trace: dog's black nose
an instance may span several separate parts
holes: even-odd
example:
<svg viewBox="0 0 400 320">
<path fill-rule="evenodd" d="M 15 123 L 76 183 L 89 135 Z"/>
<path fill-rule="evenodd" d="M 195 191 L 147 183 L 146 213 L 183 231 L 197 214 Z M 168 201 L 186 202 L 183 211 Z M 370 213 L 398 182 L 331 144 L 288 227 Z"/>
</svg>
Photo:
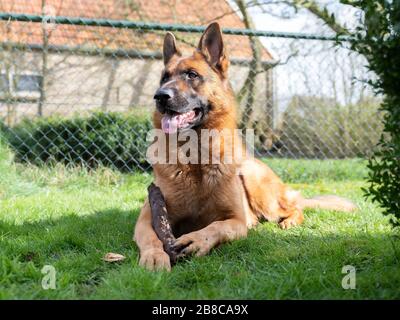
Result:
<svg viewBox="0 0 400 320">
<path fill-rule="evenodd" d="M 154 99 L 161 103 L 165 103 L 166 102 L 174 96 L 174 92 L 172 89 L 168 88 L 159 88 L 156 92 L 154 96 Z"/>
</svg>

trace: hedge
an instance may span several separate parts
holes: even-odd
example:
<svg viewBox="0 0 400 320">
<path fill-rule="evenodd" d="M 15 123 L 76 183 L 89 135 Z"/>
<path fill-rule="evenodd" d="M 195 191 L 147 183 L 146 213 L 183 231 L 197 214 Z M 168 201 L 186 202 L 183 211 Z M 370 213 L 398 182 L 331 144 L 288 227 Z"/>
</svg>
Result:
<svg viewBox="0 0 400 320">
<path fill-rule="evenodd" d="M 150 167 L 145 158 L 147 148 L 146 137 L 147 133 L 152 127 L 149 117 L 132 114 L 109 113 L 97 112 L 88 117 L 76 117 L 69 119 L 63 119 L 58 117 L 42 118 L 33 120 L 25 119 L 16 126 L 12 128 L 3 127 L 2 132 L 10 146 L 14 149 L 17 161 L 30 162 L 37 165 L 54 162 L 82 165 L 92 168 L 102 165 L 115 168 L 123 171 L 127 171 L 137 168 L 148 170 Z"/>
<path fill-rule="evenodd" d="M 385 113 L 383 121 L 384 129 L 375 153 L 370 159 L 368 164 L 369 172 L 368 178 L 369 186 L 364 190 L 367 197 L 378 203 L 383 209 L 383 213 L 391 217 L 391 222 L 400 229 L 400 97 L 399 83 L 400 73 L 400 2 L 384 0 L 342 0 L 342 2 L 356 7 L 362 10 L 363 21 L 355 30 L 351 43 L 352 49 L 365 56 L 369 63 L 368 68 L 376 75 L 376 79 L 372 79 L 368 82 L 374 89 L 377 94 L 384 95 L 384 99 L 381 108 Z"/>
</svg>

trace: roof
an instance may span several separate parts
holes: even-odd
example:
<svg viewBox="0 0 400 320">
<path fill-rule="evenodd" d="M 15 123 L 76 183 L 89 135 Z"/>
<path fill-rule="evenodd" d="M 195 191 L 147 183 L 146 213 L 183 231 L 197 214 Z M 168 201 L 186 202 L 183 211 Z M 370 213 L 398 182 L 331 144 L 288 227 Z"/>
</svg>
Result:
<svg viewBox="0 0 400 320">
<path fill-rule="evenodd" d="M 203 26 L 217 20 L 223 28 L 245 28 L 243 21 L 233 10 L 227 1 L 223 0 L 216 1 L 208 0 L 199 1 L 187 0 L 177 0 L 173 1 L 163 0 L 45 0 L 46 5 L 44 11 L 47 15 L 124 20 L 165 23 L 175 23 L 197 25 Z M 145 52 L 160 52 L 164 31 L 146 31 L 122 29 L 103 27 L 64 25 L 58 25 L 48 28 L 49 45 L 56 46 L 86 47 L 108 49 L 115 49 L 138 50 Z M 0 21 L 0 41 L 22 44 L 37 45 L 43 45 L 43 28 L 41 23 L 19 22 L 14 21 L 10 22 Z M 42 15 L 42 0 L 2 0 L 0 4 L 0 11 L 6 12 Z M 230 57 L 240 59 L 252 59 L 252 52 L 248 37 L 233 35 L 224 35 L 227 50 Z M 198 34 L 176 32 L 176 36 L 183 52 L 195 46 L 199 38 Z M 273 60 L 270 54 L 264 46 L 262 56 L 264 61 Z"/>
</svg>

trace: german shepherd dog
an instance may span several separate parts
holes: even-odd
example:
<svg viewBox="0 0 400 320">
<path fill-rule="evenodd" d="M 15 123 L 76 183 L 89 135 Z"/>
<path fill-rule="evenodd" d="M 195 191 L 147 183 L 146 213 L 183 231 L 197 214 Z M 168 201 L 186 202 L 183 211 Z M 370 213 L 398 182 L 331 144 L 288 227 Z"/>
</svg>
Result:
<svg viewBox="0 0 400 320">
<path fill-rule="evenodd" d="M 244 157 L 243 159 L 229 163 L 208 163 L 204 164 L 182 163 L 153 164 L 155 183 L 161 190 L 165 198 L 169 220 L 174 234 L 177 238 L 176 246 L 182 249 L 181 255 L 205 256 L 211 249 L 219 244 L 246 236 L 249 228 L 264 220 L 278 223 L 281 228 L 285 229 L 301 224 L 304 219 L 303 208 L 319 208 L 344 211 L 352 211 L 357 207 L 348 200 L 334 196 L 322 196 L 309 199 L 303 198 L 300 193 L 289 189 L 268 166 L 255 158 Z M 167 137 L 189 129 L 197 131 L 206 129 L 227 130 L 233 133 L 236 128 L 236 100 L 227 78 L 229 63 L 224 47 L 222 34 L 218 23 L 212 23 L 207 27 L 200 40 L 197 48 L 190 57 L 183 57 L 177 47 L 173 33 L 167 33 L 164 39 L 163 50 L 164 68 L 161 79 L 160 86 L 155 95 L 156 107 L 153 117 L 154 128 L 163 130 Z M 171 269 L 170 259 L 152 227 L 150 206 L 147 198 L 143 206 L 135 227 L 134 238 L 140 250 L 139 264 L 150 270 Z M 222 154 L 229 149 L 225 143 L 219 150 Z M 199 140 L 202 149 L 210 141 Z M 175 150 L 179 153 L 179 142 Z"/>
</svg>

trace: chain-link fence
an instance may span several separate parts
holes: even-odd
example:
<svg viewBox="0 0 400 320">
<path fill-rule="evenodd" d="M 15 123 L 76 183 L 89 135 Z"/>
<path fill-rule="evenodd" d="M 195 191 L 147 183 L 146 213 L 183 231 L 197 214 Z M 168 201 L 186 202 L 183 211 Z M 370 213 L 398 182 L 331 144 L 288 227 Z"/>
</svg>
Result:
<svg viewBox="0 0 400 320">
<path fill-rule="evenodd" d="M 166 31 L 174 31 L 182 52 L 189 53 L 195 48 L 204 28 L 191 25 L 158 24 L 125 20 L 111 20 L 34 14 L 0 13 L 0 128 L 2 137 L 11 146 L 19 160 L 38 164 L 55 161 L 93 166 L 102 165 L 111 166 L 126 171 L 149 168 L 146 158 L 146 135 L 151 126 L 151 113 L 154 108 L 153 95 L 159 83 L 159 78 L 163 67 L 161 51 L 163 37 Z M 378 108 L 380 102 L 364 84 L 367 77 L 364 58 L 347 49 L 345 43 L 338 47 L 335 38 L 316 35 L 264 32 L 240 28 L 224 28 L 224 41 L 231 61 L 230 80 L 237 97 L 239 108 L 238 127 L 255 129 L 256 154 L 260 156 L 300 158 L 338 158 L 366 156 L 376 144 L 382 130 Z"/>
</svg>

